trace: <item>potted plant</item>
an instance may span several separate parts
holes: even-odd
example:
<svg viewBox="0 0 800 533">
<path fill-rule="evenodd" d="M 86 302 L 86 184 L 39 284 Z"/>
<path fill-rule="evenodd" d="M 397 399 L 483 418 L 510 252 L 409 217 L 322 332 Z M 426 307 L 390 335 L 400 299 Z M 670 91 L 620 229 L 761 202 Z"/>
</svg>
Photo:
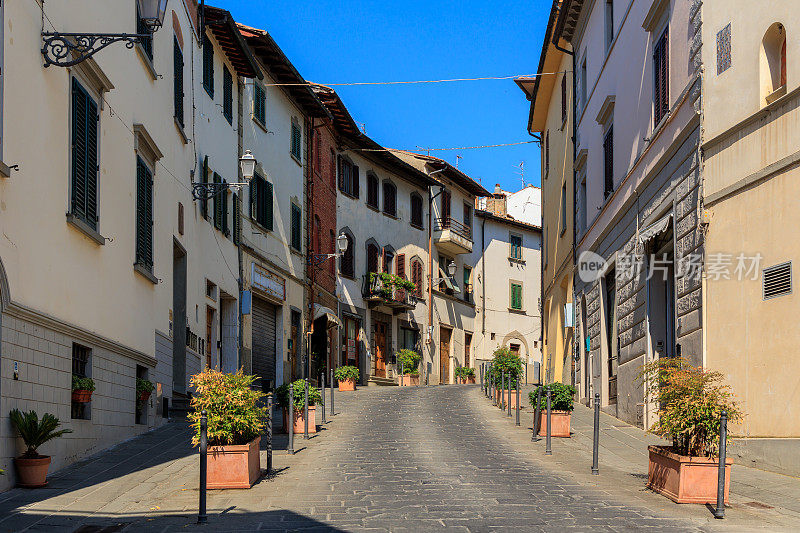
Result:
<svg viewBox="0 0 800 533">
<path fill-rule="evenodd" d="M 262 397 L 266 395 L 252 386 L 259 377 L 245 374 L 241 369 L 235 373 L 225 373 L 207 367 L 202 373 L 192 376 L 191 383 L 196 390 L 191 401 L 193 411 L 189 413 L 189 419 L 194 430 L 192 442 L 195 446 L 199 445 L 201 412 L 205 410 L 207 414 L 207 434 L 208 450 L 207 487 L 211 489 L 234 488 L 250 488 L 261 475 L 259 451 L 260 438 L 268 412 Z"/>
<path fill-rule="evenodd" d="M 516 396 L 514 387 L 517 383 L 518 377 L 522 374 L 523 366 L 521 357 L 507 348 L 501 347 L 494 351 L 492 362 L 493 374 L 493 379 L 496 389 L 496 395 L 497 405 L 507 406 L 510 400 L 513 408 L 516 407 Z M 509 395 L 509 388 L 513 392 Z M 508 386 L 510 381 L 513 386 Z"/>
<path fill-rule="evenodd" d="M 714 459 L 719 443 L 720 416 L 723 409 L 727 412 L 728 420 L 734 423 L 741 421 L 743 414 L 735 401 L 729 385 L 724 384 L 724 376 L 719 372 L 703 370 L 680 358 L 661 358 L 644 365 L 638 379 L 645 385 L 646 398 L 656 406 L 658 419 L 647 431 L 672 440 L 672 446 L 649 446 L 648 487 L 678 503 L 715 503 L 718 483 L 718 458 Z M 727 458 L 724 494 L 727 503 L 728 497 L 732 459 Z"/>
<path fill-rule="evenodd" d="M 475 384 L 475 369 L 468 367 L 458 367 L 453 371 L 459 383 L 464 384 Z"/>
<path fill-rule="evenodd" d="M 419 373 L 418 366 L 422 356 L 416 351 L 409 349 L 403 349 L 397 352 L 397 366 L 400 370 L 399 386 L 419 386 Z"/>
<path fill-rule="evenodd" d="M 137 401 L 140 405 L 144 405 L 148 400 L 151 394 L 155 387 L 153 383 L 148 380 L 136 377 L 136 387 Z"/>
<path fill-rule="evenodd" d="M 540 417 L 539 436 L 546 436 L 546 424 L 547 406 L 546 395 L 548 388 L 551 392 L 551 436 L 569 438 L 571 434 L 571 413 L 574 409 L 574 405 L 573 401 L 576 390 L 573 386 L 564 384 L 559 382 L 555 382 L 548 385 L 538 387 L 533 391 L 529 393 L 529 401 L 531 406 L 535 409 L 537 396 L 540 388 L 542 389 L 541 393 L 540 408 L 541 413 Z"/>
<path fill-rule="evenodd" d="M 334 372 L 334 378 L 338 381 L 339 391 L 354 391 L 356 387 L 356 383 L 358 380 L 360 375 L 358 367 L 352 366 L 346 366 L 339 366 Z"/>
<path fill-rule="evenodd" d="M 288 430 L 288 413 L 289 405 L 292 404 L 293 408 L 293 421 L 294 433 L 304 433 L 305 429 L 305 380 L 301 379 L 293 382 L 293 401 L 290 401 L 288 384 L 281 385 L 276 391 L 276 397 L 278 404 L 283 408 L 284 420 L 284 429 Z M 309 433 L 316 433 L 316 404 L 322 402 L 322 398 L 319 388 L 309 385 L 308 401 L 309 405 L 308 411 L 309 421 Z"/>
<path fill-rule="evenodd" d="M 13 409 L 10 413 L 10 421 L 22 438 L 27 448 L 26 452 L 22 456 L 15 458 L 14 462 L 18 477 L 18 486 L 29 488 L 43 487 L 47 484 L 46 477 L 51 457 L 38 454 L 38 448 L 47 442 L 72 432 L 69 428 L 58 430 L 61 421 L 53 415 L 45 412 L 40 421 L 35 410 L 24 413 L 17 409 Z"/>
<path fill-rule="evenodd" d="M 92 394 L 95 389 L 95 384 L 92 378 L 86 377 L 80 377 L 72 374 L 72 401 L 79 403 L 87 403 L 91 401 Z"/>
</svg>

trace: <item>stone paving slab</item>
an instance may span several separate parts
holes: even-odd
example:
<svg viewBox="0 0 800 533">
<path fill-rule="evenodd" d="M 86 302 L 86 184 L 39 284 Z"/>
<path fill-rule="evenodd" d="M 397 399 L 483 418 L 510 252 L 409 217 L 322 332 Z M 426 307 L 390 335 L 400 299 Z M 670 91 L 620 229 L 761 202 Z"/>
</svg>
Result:
<svg viewBox="0 0 800 533">
<path fill-rule="evenodd" d="M 586 475 L 586 449 L 580 436 L 555 444 L 553 457 L 543 457 L 543 443 L 531 443 L 529 429 L 517 428 L 484 398 L 477 386 L 441 386 L 437 387 L 372 388 L 336 395 L 337 413 L 312 440 L 296 439 L 298 453 L 274 455 L 275 473 L 248 490 L 215 490 L 208 493 L 209 524 L 196 526 L 198 461 L 186 424 L 170 424 L 52 476 L 49 489 L 29 491 L 16 489 L 0 495 L 0 531 L 79 531 L 82 526 L 117 527 L 126 532 L 215 531 L 462 531 L 635 531 L 788 530 L 786 517 L 767 510 L 731 509 L 729 521 L 714 521 L 702 506 L 681 506 L 643 489 L 643 481 L 620 466 L 631 459 L 615 448 L 637 450 L 627 439 L 602 454 L 600 477 Z M 583 432 L 580 413 L 576 415 L 576 432 Z"/>
</svg>

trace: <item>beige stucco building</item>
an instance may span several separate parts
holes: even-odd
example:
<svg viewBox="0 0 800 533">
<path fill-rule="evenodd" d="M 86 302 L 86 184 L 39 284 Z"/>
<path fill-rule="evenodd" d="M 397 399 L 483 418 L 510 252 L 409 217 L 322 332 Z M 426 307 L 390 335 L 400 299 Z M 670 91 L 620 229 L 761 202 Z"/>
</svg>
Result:
<svg viewBox="0 0 800 533">
<path fill-rule="evenodd" d="M 706 335 L 705 366 L 724 373 L 747 414 L 741 426 L 734 432 L 756 439 L 744 443 L 743 448 L 783 449 L 793 441 L 758 439 L 762 437 L 800 437 L 800 379 L 797 374 L 796 331 L 793 322 L 800 300 L 793 289 L 795 261 L 799 252 L 795 231 L 799 221 L 796 207 L 800 129 L 800 58 L 797 45 L 799 32 L 796 1 L 784 0 L 771 2 L 768 10 L 749 2 L 734 1 L 714 4 L 714 9 L 703 9 L 703 63 L 705 67 L 703 91 L 703 222 L 707 225 L 704 316 Z M 780 464 L 798 455 L 784 452 L 769 454 L 768 460 Z"/>
</svg>

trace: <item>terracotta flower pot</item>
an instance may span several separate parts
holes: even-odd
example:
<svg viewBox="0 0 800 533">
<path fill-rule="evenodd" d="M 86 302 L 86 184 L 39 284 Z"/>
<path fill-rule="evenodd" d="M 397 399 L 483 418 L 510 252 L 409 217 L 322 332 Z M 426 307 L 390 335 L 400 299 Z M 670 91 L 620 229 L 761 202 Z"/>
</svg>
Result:
<svg viewBox="0 0 800 533">
<path fill-rule="evenodd" d="M 559 411 L 551 410 L 551 437 L 557 437 L 568 438 L 572 435 L 570 431 L 571 425 L 571 413 L 568 411 Z M 541 413 L 539 436 L 546 436 L 547 414 L 545 408 Z"/>
<path fill-rule="evenodd" d="M 72 390 L 72 401 L 78 403 L 86 403 L 90 402 L 93 391 L 85 390 L 82 389 L 78 390 Z"/>
<path fill-rule="evenodd" d="M 250 488 L 257 481 L 261 474 L 259 449 L 260 437 L 257 437 L 246 445 L 230 445 L 209 447 L 208 451 L 207 474 L 207 488 L 212 489 L 241 488 Z"/>
<path fill-rule="evenodd" d="M 349 379 L 345 381 L 338 381 L 338 387 L 340 392 L 349 391 L 355 391 L 356 387 L 355 380 Z"/>
<path fill-rule="evenodd" d="M 294 411 L 293 430 L 295 435 L 305 433 L 305 425 L 304 408 Z M 309 433 L 316 433 L 317 431 L 315 422 L 316 418 L 316 406 L 309 406 Z M 288 434 L 288 419 L 287 410 L 283 408 L 283 422 L 284 432 Z"/>
<path fill-rule="evenodd" d="M 719 460 L 714 458 L 685 456 L 674 453 L 671 447 L 665 446 L 648 446 L 649 456 L 649 465 L 647 486 L 677 503 L 695 503 L 699 504 L 716 503 L 718 480 Z M 732 458 L 726 458 L 725 474 L 724 501 L 728 504 L 730 480 L 730 472 L 733 462 Z"/>
<path fill-rule="evenodd" d="M 411 375 L 401 375 L 399 379 L 399 386 L 419 386 L 420 380 L 419 374 L 415 376 Z"/>
<path fill-rule="evenodd" d="M 509 390 L 498 391 L 497 398 L 498 407 L 502 399 L 505 408 L 507 409 L 509 400 L 511 402 L 512 409 L 516 409 L 516 400 L 517 398 L 516 389 L 511 389 L 510 400 L 509 398 Z M 520 401 L 522 406 L 523 398 L 523 394 L 520 390 Z"/>
<path fill-rule="evenodd" d="M 26 488 L 33 488 L 42 487 L 47 485 L 46 477 L 51 460 L 51 456 L 41 456 L 37 458 L 29 458 L 19 457 L 14 459 L 18 480 L 18 486 Z"/>
<path fill-rule="evenodd" d="M 476 384 L 475 377 L 466 377 L 468 378 L 459 377 L 458 379 L 458 383 L 461 384 Z"/>
</svg>

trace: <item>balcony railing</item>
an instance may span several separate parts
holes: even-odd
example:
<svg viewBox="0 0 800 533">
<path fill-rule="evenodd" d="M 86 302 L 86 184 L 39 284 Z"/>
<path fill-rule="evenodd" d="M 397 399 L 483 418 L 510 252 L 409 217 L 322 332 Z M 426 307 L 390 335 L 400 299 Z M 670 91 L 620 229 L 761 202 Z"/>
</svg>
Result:
<svg viewBox="0 0 800 533">
<path fill-rule="evenodd" d="M 391 284 L 385 284 L 379 274 L 374 275 L 368 274 L 363 277 L 362 295 L 365 301 L 382 304 L 395 309 L 412 309 L 416 307 L 417 298 L 409 291 L 405 289 L 396 287 Z"/>
<path fill-rule="evenodd" d="M 451 217 L 440 217 L 435 219 L 434 231 L 442 231 L 448 229 L 454 233 L 472 242 L 472 229 L 468 226 Z"/>
</svg>

